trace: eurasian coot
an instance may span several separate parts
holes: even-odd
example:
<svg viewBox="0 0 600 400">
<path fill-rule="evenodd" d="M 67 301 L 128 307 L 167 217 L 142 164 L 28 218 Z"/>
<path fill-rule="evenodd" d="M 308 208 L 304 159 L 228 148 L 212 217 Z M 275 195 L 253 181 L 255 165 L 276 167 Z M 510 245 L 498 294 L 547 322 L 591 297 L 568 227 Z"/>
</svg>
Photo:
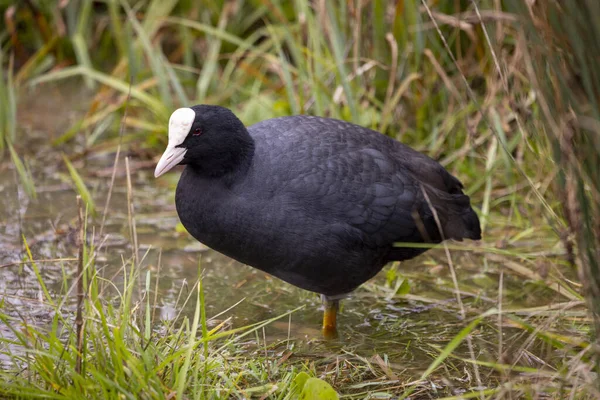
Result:
<svg viewBox="0 0 600 400">
<path fill-rule="evenodd" d="M 323 329 L 326 336 L 334 335 L 339 299 L 375 275 L 390 261 L 410 259 L 424 252 L 427 248 L 393 247 L 396 242 L 421 243 L 438 243 L 446 239 L 481 239 L 479 220 L 462 188 L 462 184 L 434 160 L 378 132 L 340 120 L 301 115 L 265 120 L 248 128 L 228 109 L 210 104 L 177 109 L 170 117 L 167 148 L 156 166 L 155 177 L 160 176 L 178 164 L 186 164 L 176 189 L 176 208 L 182 223 L 193 237 L 210 247 L 236 260 L 264 271 L 298 287 L 321 294 L 325 304 Z"/>
</svg>

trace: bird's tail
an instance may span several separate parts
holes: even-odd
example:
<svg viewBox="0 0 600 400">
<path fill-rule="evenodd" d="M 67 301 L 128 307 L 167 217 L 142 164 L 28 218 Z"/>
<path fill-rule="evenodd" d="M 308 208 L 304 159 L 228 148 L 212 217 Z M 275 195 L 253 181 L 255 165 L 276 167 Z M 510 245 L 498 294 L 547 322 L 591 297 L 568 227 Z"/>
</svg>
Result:
<svg viewBox="0 0 600 400">
<path fill-rule="evenodd" d="M 460 221 L 462 224 L 461 234 L 463 238 L 475 240 L 481 240 L 481 230 L 480 221 L 477 215 L 473 209 L 470 206 L 464 210 L 459 216 Z"/>
<path fill-rule="evenodd" d="M 439 236 L 439 228 L 442 227 L 443 239 L 452 239 L 460 241 L 464 239 L 481 240 L 481 233 L 480 220 L 471 206 L 469 197 L 462 193 L 455 193 L 451 194 L 438 191 L 428 191 L 428 195 L 429 201 L 433 206 L 437 216 L 431 215 L 436 222 L 436 230 Z M 431 209 L 427 210 L 431 213 Z"/>
</svg>

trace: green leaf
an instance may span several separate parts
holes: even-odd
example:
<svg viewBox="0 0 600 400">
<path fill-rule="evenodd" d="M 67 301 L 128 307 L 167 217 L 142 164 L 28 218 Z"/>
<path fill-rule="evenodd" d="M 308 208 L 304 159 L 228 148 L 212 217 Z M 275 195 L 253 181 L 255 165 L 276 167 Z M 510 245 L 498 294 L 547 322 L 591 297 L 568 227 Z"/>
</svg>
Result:
<svg viewBox="0 0 600 400">
<path fill-rule="evenodd" d="M 407 295 L 410 291 L 410 285 L 408 280 L 407 279 L 403 279 L 399 285 L 398 284 L 397 288 L 395 292 L 395 295 L 402 296 Z"/>
<path fill-rule="evenodd" d="M 299 396 L 303 389 L 306 382 L 310 377 L 306 372 L 301 372 L 296 375 L 296 376 L 293 381 L 291 387 L 293 398 L 297 398 Z"/>
<path fill-rule="evenodd" d="M 308 378 L 305 382 L 301 393 L 299 399 L 302 400 L 338 400 L 339 396 L 332 386 L 326 382 L 320 379 L 316 378 Z"/>
<path fill-rule="evenodd" d="M 396 263 L 394 263 L 394 265 L 386 271 L 386 281 L 389 286 L 393 285 L 396 280 L 396 279 L 398 276 Z"/>
<path fill-rule="evenodd" d="M 178 233 L 187 233 L 187 231 L 183 224 L 180 222 L 178 222 L 175 228 L 175 231 Z"/>
</svg>

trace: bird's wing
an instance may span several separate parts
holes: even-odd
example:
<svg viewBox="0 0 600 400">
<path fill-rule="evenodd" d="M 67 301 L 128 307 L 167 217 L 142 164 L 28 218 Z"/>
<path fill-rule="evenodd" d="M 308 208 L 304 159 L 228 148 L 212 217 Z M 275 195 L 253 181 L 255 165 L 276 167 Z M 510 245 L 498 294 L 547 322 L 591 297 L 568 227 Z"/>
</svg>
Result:
<svg viewBox="0 0 600 400">
<path fill-rule="evenodd" d="M 291 180 L 288 187 L 300 199 L 306 196 L 306 201 L 312 201 L 313 205 L 311 212 L 321 216 L 326 220 L 331 217 L 333 221 L 347 224 L 361 233 L 363 241 L 379 247 L 389 245 L 395 241 L 421 241 L 415 217 L 419 211 L 416 207 L 421 198 L 414 180 L 408 171 L 399 170 L 390 159 L 376 149 L 364 149 L 332 154 L 328 160 L 329 168 L 324 169 L 316 168 L 299 175 Z M 356 232 L 349 230 L 348 234 L 356 236 Z"/>
<path fill-rule="evenodd" d="M 258 156 L 271 157 L 273 167 L 271 176 L 265 178 L 272 182 L 265 187 L 278 187 L 273 192 L 289 203 L 302 208 L 307 218 L 317 219 L 343 227 L 340 237 L 345 233 L 350 241 L 359 240 L 370 246 L 390 246 L 394 241 L 417 242 L 423 241 L 421 233 L 424 223 L 431 225 L 431 220 L 424 221 L 420 216 L 427 207 L 423 207 L 423 197 L 420 185 L 414 174 L 405 164 L 403 159 L 436 164 L 433 160 L 405 146 L 397 147 L 397 143 L 371 130 L 343 122 L 304 117 L 300 119 L 288 118 L 284 121 L 278 120 L 279 133 L 262 139 L 269 149 L 278 148 L 278 153 L 270 151 Z"/>
</svg>

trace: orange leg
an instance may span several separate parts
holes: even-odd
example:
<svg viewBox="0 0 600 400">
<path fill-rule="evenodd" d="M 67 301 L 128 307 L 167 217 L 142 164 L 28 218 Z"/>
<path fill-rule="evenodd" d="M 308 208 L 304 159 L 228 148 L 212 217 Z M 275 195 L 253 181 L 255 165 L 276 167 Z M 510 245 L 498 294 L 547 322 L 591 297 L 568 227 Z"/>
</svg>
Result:
<svg viewBox="0 0 600 400">
<path fill-rule="evenodd" d="M 324 305 L 323 325 L 322 329 L 323 335 L 325 339 L 334 339 L 338 337 L 337 328 L 337 314 L 339 307 L 339 299 L 332 300 L 323 295 L 322 297 Z"/>
</svg>

